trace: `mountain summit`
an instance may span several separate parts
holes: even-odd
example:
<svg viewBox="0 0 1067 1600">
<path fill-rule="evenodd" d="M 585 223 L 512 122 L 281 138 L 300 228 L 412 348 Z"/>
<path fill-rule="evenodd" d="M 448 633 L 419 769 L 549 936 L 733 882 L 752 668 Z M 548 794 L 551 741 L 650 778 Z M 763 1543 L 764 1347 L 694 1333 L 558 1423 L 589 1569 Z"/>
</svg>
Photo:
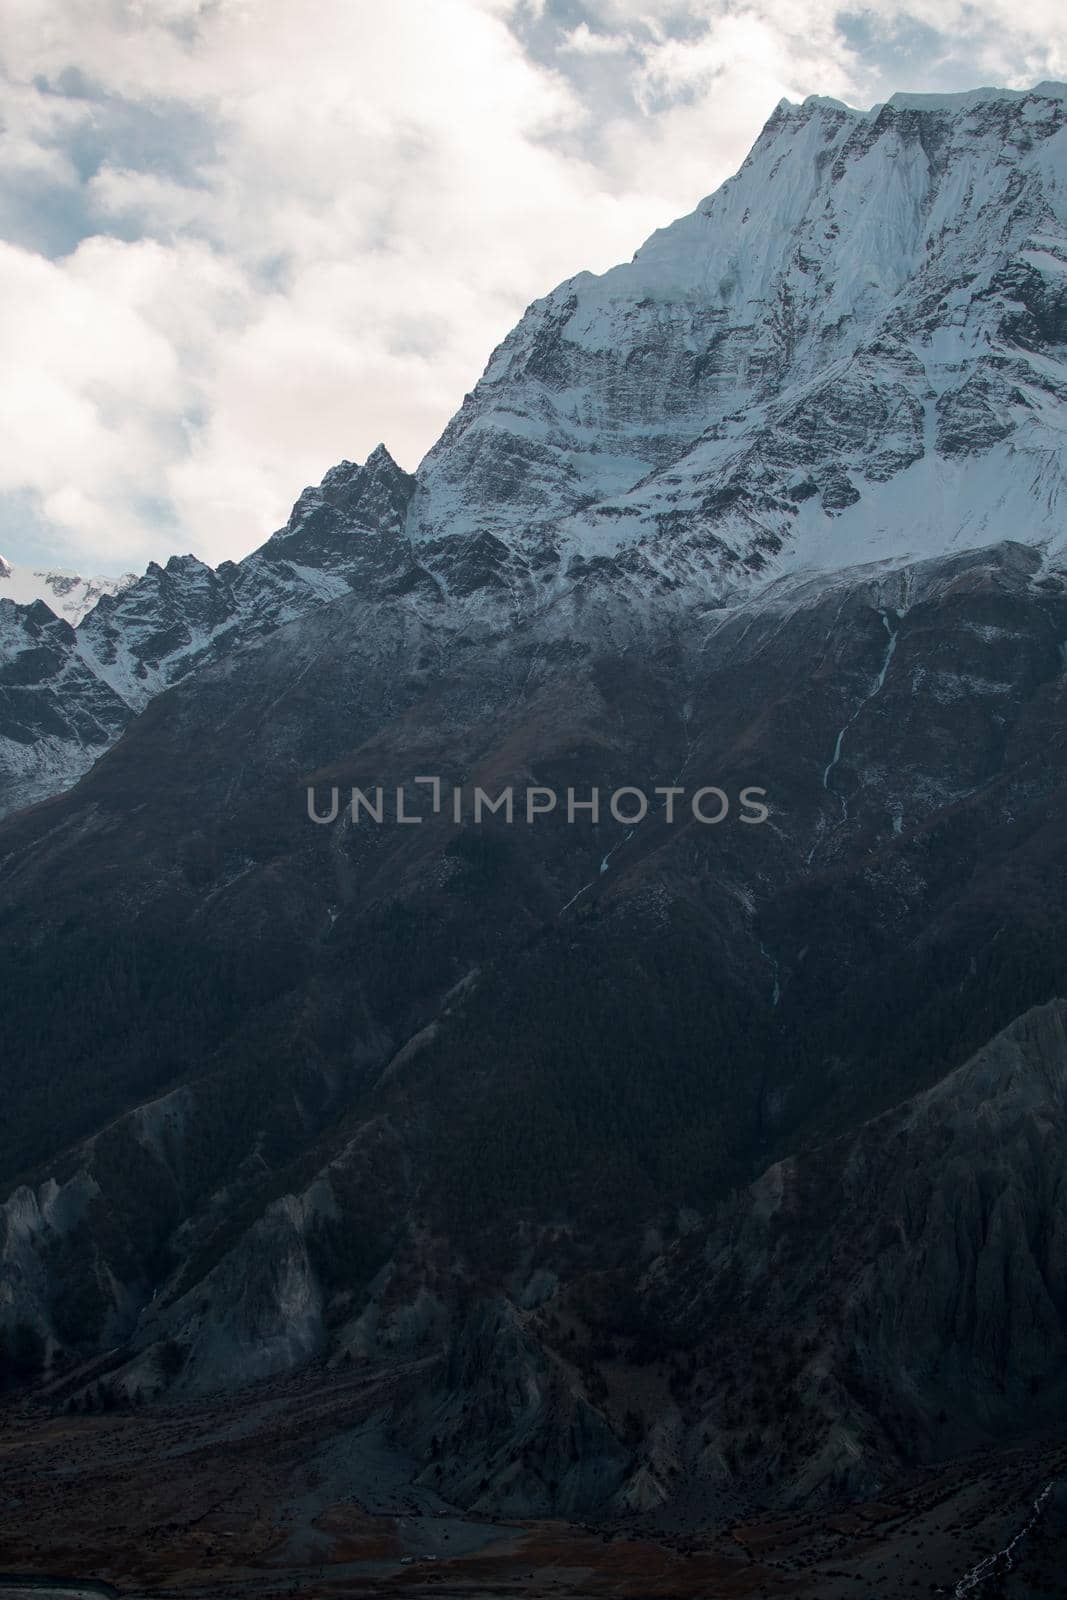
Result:
<svg viewBox="0 0 1067 1600">
<path fill-rule="evenodd" d="M 722 599 L 782 571 L 942 553 L 1008 535 L 1061 548 L 1063 350 L 1067 329 L 1067 85 L 1043 84 L 1031 91 L 980 90 L 957 96 L 900 95 L 864 114 L 820 97 L 776 108 L 739 172 L 689 215 L 654 234 L 629 263 L 599 276 L 581 272 L 534 305 L 491 358 L 484 376 L 420 468 L 411 524 L 414 538 L 432 541 L 481 532 L 508 544 L 512 571 L 531 596 L 588 559 L 634 551 L 650 589 L 694 580 Z"/>
</svg>

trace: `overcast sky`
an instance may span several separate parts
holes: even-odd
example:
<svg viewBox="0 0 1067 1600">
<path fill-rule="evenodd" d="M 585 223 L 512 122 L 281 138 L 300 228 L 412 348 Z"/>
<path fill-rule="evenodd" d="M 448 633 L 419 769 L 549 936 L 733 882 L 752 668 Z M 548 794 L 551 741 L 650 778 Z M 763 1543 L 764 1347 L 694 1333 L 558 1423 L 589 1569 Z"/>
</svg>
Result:
<svg viewBox="0 0 1067 1600">
<path fill-rule="evenodd" d="M 942 90 L 1067 78 L 1062 0 L 985 0 L 981 7 L 941 0 L 842 8 L 822 0 L 315 0 L 0 0 L 0 550 L 10 558 L 113 573 L 190 549 L 211 562 L 244 554 L 284 521 L 299 490 L 344 456 L 361 461 L 381 439 L 405 468 L 414 469 L 524 306 L 572 272 L 625 260 L 654 228 L 689 210 L 737 167 L 778 99 L 826 93 L 865 108 L 898 89 Z"/>
</svg>

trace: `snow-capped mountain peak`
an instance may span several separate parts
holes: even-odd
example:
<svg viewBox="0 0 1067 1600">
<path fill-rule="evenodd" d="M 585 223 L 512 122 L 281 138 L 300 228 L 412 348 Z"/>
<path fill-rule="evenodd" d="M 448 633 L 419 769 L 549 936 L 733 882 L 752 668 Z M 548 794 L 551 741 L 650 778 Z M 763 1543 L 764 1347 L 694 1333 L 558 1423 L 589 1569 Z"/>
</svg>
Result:
<svg viewBox="0 0 1067 1600">
<path fill-rule="evenodd" d="M 75 626 L 96 604 L 103 595 L 115 595 L 136 581 L 136 574 L 126 573 L 118 577 L 86 576 L 64 571 L 13 565 L 0 555 L 0 599 L 8 599 L 19 605 L 29 605 L 38 600 L 43 600 L 55 614 Z"/>
<path fill-rule="evenodd" d="M 738 173 L 687 216 L 653 234 L 630 262 L 598 276 L 581 272 L 534 305 L 494 354 L 480 382 L 420 468 L 412 521 L 413 535 L 432 544 L 453 531 L 492 537 L 509 548 L 512 590 L 569 580 L 575 566 L 632 551 L 649 586 L 695 582 L 724 598 L 791 567 L 838 568 L 863 560 L 931 554 L 1003 535 L 1059 546 L 1064 338 L 1067 330 L 1067 87 L 1044 83 L 1028 91 L 978 90 L 960 95 L 898 95 L 864 113 L 819 96 L 775 109 Z"/>
</svg>

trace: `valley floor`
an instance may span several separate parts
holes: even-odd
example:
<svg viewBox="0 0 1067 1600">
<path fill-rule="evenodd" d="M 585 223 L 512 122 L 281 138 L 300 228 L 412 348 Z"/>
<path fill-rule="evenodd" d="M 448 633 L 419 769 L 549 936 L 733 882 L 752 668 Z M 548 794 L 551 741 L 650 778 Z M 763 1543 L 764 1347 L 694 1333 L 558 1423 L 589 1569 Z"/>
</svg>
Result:
<svg viewBox="0 0 1067 1600">
<path fill-rule="evenodd" d="M 104 1581 L 129 1598 L 175 1594 L 205 1600 L 384 1595 L 473 1597 L 534 1596 L 676 1597 L 680 1600 L 787 1595 L 810 1600 L 940 1593 L 981 1598 L 993 1590 L 966 1576 L 1032 1524 L 1007 1561 L 992 1562 L 997 1594 L 1024 1597 L 1058 1593 L 1067 1551 L 1062 1481 L 1067 1471 L 1067 1441 L 1032 1444 L 913 1473 L 877 1500 L 842 1508 L 762 1517 L 712 1530 L 661 1526 L 648 1515 L 598 1526 L 574 1522 L 469 1517 L 396 1477 L 376 1426 L 395 1373 L 321 1374 L 257 1387 L 240 1397 L 91 1417 L 59 1415 L 39 1400 L 10 1401 L 0 1424 L 0 1600 L 87 1592 L 23 1586 L 13 1575 Z"/>
</svg>

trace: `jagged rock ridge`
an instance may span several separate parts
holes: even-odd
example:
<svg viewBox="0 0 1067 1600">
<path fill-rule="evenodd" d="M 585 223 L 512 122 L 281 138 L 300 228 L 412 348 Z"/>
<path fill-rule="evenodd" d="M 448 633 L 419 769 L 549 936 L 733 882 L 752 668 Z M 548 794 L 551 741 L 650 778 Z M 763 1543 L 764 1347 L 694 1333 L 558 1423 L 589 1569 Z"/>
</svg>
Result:
<svg viewBox="0 0 1067 1600">
<path fill-rule="evenodd" d="M 303 491 L 286 526 L 243 561 L 212 568 L 190 555 L 150 564 L 144 576 L 103 592 L 74 628 L 64 622 L 50 633 L 51 652 L 47 657 L 29 644 L 43 626 L 39 610 L 0 602 L 0 618 L 6 618 L 0 638 L 0 814 L 63 789 L 79 778 L 155 695 L 203 665 L 362 584 L 383 582 L 409 565 L 402 529 L 413 482 L 381 447 L 361 466 L 345 461 L 329 471 L 320 487 Z"/>
</svg>

